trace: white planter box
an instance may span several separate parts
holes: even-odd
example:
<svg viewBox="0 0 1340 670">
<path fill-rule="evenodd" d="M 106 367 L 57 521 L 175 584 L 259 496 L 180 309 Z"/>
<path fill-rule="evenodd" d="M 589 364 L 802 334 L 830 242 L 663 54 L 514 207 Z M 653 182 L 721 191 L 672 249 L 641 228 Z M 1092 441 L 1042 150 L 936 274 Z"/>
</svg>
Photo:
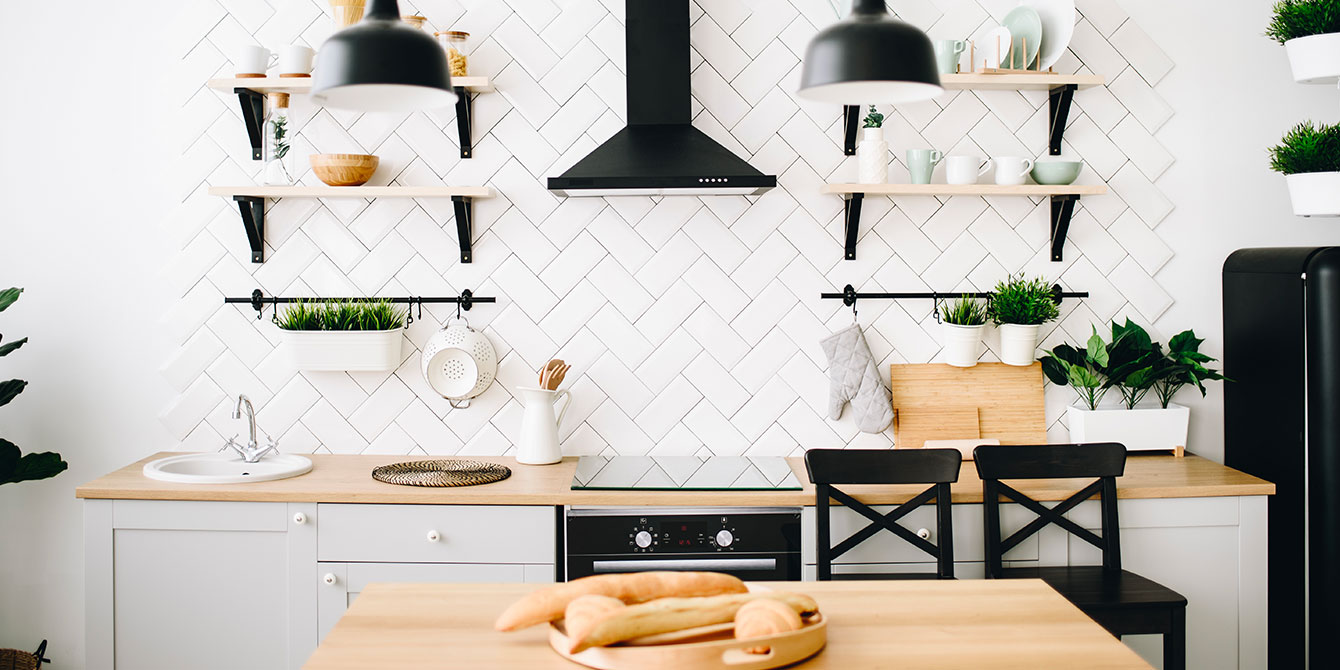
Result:
<svg viewBox="0 0 1340 670">
<path fill-rule="evenodd" d="M 282 346 L 294 367 L 299 370 L 312 371 L 394 371 L 401 362 L 402 329 L 378 331 L 293 331 L 280 329 Z"/>
<path fill-rule="evenodd" d="M 1086 408 L 1071 406 L 1067 408 L 1067 422 L 1071 441 L 1077 443 L 1091 443 L 1114 442 L 1124 445 L 1128 451 L 1163 451 L 1170 450 L 1180 453 L 1186 444 L 1189 424 L 1189 408 L 1171 403 L 1167 409 L 1159 407 L 1145 407 L 1090 410 Z"/>
<path fill-rule="evenodd" d="M 1324 84 L 1335 85 L 1340 77 L 1340 33 L 1313 35 L 1289 40 L 1284 44 L 1295 80 L 1300 83 L 1311 84 Z"/>
<path fill-rule="evenodd" d="M 1298 216 L 1340 216 L 1340 172 L 1318 172 L 1285 175 L 1294 214 Z"/>
</svg>

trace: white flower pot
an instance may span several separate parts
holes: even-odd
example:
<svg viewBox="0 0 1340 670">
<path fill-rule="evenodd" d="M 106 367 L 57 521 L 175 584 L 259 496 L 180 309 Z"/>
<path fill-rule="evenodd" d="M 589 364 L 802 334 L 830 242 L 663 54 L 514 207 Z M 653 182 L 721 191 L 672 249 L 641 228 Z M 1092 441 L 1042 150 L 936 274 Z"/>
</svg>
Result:
<svg viewBox="0 0 1340 670">
<path fill-rule="evenodd" d="M 1067 422 L 1071 441 L 1077 443 L 1091 443 L 1114 442 L 1122 444 L 1130 451 L 1177 450 L 1186 446 L 1189 423 L 1189 408 L 1174 403 L 1164 410 L 1157 403 L 1150 407 L 1138 406 L 1134 409 L 1118 408 L 1103 408 L 1096 410 L 1073 406 L 1067 407 Z"/>
<path fill-rule="evenodd" d="M 1316 216 L 1340 216 L 1340 172 L 1317 172 L 1285 175 L 1293 210 L 1295 215 L 1307 217 Z"/>
<path fill-rule="evenodd" d="M 1298 83 L 1335 85 L 1340 77 L 1340 33 L 1331 33 L 1295 38 L 1284 43 L 1294 78 Z"/>
<path fill-rule="evenodd" d="M 1041 325 L 1000 324 L 998 328 L 1000 339 L 1000 358 L 1003 363 L 1014 366 L 1028 366 L 1034 364 L 1038 335 Z"/>
<path fill-rule="evenodd" d="M 864 184 L 882 184 L 887 182 L 888 176 L 888 144 L 884 141 L 882 128 L 864 128 L 863 137 L 857 148 L 858 174 L 858 182 Z"/>
<path fill-rule="evenodd" d="M 947 364 L 958 367 L 972 367 L 976 365 L 982 352 L 982 334 L 986 325 L 966 326 L 947 323 L 943 323 L 944 331 L 944 359 Z"/>
<path fill-rule="evenodd" d="M 402 329 L 378 331 L 297 331 L 280 329 L 281 343 L 293 366 L 298 370 L 313 371 L 394 371 L 401 362 Z"/>
</svg>

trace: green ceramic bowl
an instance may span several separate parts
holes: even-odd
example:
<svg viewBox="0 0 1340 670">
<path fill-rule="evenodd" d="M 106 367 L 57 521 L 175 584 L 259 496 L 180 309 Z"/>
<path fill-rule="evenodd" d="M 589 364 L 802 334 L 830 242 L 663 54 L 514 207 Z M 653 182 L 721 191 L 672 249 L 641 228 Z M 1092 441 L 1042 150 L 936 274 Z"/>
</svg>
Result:
<svg viewBox="0 0 1340 670">
<path fill-rule="evenodd" d="M 1079 175 L 1083 164 L 1079 161 L 1050 160 L 1035 162 L 1030 174 L 1036 183 L 1044 185 L 1068 185 L 1073 183 Z"/>
</svg>

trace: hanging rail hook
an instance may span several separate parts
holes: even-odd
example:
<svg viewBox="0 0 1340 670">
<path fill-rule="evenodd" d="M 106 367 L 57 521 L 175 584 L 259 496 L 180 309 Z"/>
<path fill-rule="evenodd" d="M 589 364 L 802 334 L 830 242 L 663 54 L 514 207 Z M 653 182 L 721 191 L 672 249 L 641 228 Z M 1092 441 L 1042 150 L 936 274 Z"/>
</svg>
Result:
<svg viewBox="0 0 1340 670">
<path fill-rule="evenodd" d="M 261 320 L 264 307 L 263 296 L 261 289 L 254 289 L 251 295 L 251 304 L 256 313 L 256 320 Z"/>
<path fill-rule="evenodd" d="M 413 312 L 414 305 L 416 298 L 412 296 L 407 298 L 407 305 L 405 317 L 405 323 L 404 328 L 408 329 L 415 319 Z"/>
<path fill-rule="evenodd" d="M 470 289 L 463 290 L 460 298 L 461 302 L 459 303 L 464 310 L 468 312 L 473 307 L 473 294 Z"/>
<path fill-rule="evenodd" d="M 942 323 L 940 307 L 940 294 L 937 292 L 932 292 L 933 308 L 933 312 L 934 318 L 937 324 Z"/>
</svg>

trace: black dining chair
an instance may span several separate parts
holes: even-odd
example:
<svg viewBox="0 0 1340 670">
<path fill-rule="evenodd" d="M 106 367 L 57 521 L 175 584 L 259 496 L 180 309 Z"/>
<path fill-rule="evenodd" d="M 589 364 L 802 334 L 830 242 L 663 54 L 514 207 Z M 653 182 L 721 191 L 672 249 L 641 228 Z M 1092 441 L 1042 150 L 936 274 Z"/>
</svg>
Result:
<svg viewBox="0 0 1340 670">
<path fill-rule="evenodd" d="M 818 579 L 822 581 L 837 579 L 952 579 L 954 570 L 950 484 L 958 479 L 962 458 L 961 452 L 953 449 L 892 450 L 888 449 L 815 449 L 806 452 L 805 459 L 808 475 L 816 490 L 816 544 Z M 936 559 L 937 569 L 935 573 L 832 574 L 832 564 L 834 560 L 882 530 L 890 532 Z M 881 513 L 834 486 L 862 484 L 889 485 L 906 484 L 931 485 L 926 489 L 887 513 Z M 830 497 L 872 522 L 834 546 L 831 542 Z M 937 544 L 925 539 L 896 522 L 931 500 L 935 500 Z"/>
<path fill-rule="evenodd" d="M 978 446 L 974 451 L 976 467 L 983 484 L 986 574 L 987 578 L 1037 578 L 1043 580 L 1116 637 L 1131 634 L 1163 634 L 1164 670 L 1185 669 L 1185 622 L 1186 598 L 1173 590 L 1121 567 L 1116 479 L 1123 474 L 1127 451 L 1123 445 L 1112 443 L 1023 446 Z M 1102 566 L 1003 567 L 1003 554 L 1052 523 L 1101 550 Z M 1001 480 L 1051 479 L 1056 478 L 1092 478 L 1096 480 L 1049 509 Z M 1036 514 L 1036 518 L 1002 540 L 1000 507 L 1002 497 Z M 1094 533 L 1064 515 L 1093 496 L 1098 496 L 1101 508 L 1101 536 Z"/>
</svg>

